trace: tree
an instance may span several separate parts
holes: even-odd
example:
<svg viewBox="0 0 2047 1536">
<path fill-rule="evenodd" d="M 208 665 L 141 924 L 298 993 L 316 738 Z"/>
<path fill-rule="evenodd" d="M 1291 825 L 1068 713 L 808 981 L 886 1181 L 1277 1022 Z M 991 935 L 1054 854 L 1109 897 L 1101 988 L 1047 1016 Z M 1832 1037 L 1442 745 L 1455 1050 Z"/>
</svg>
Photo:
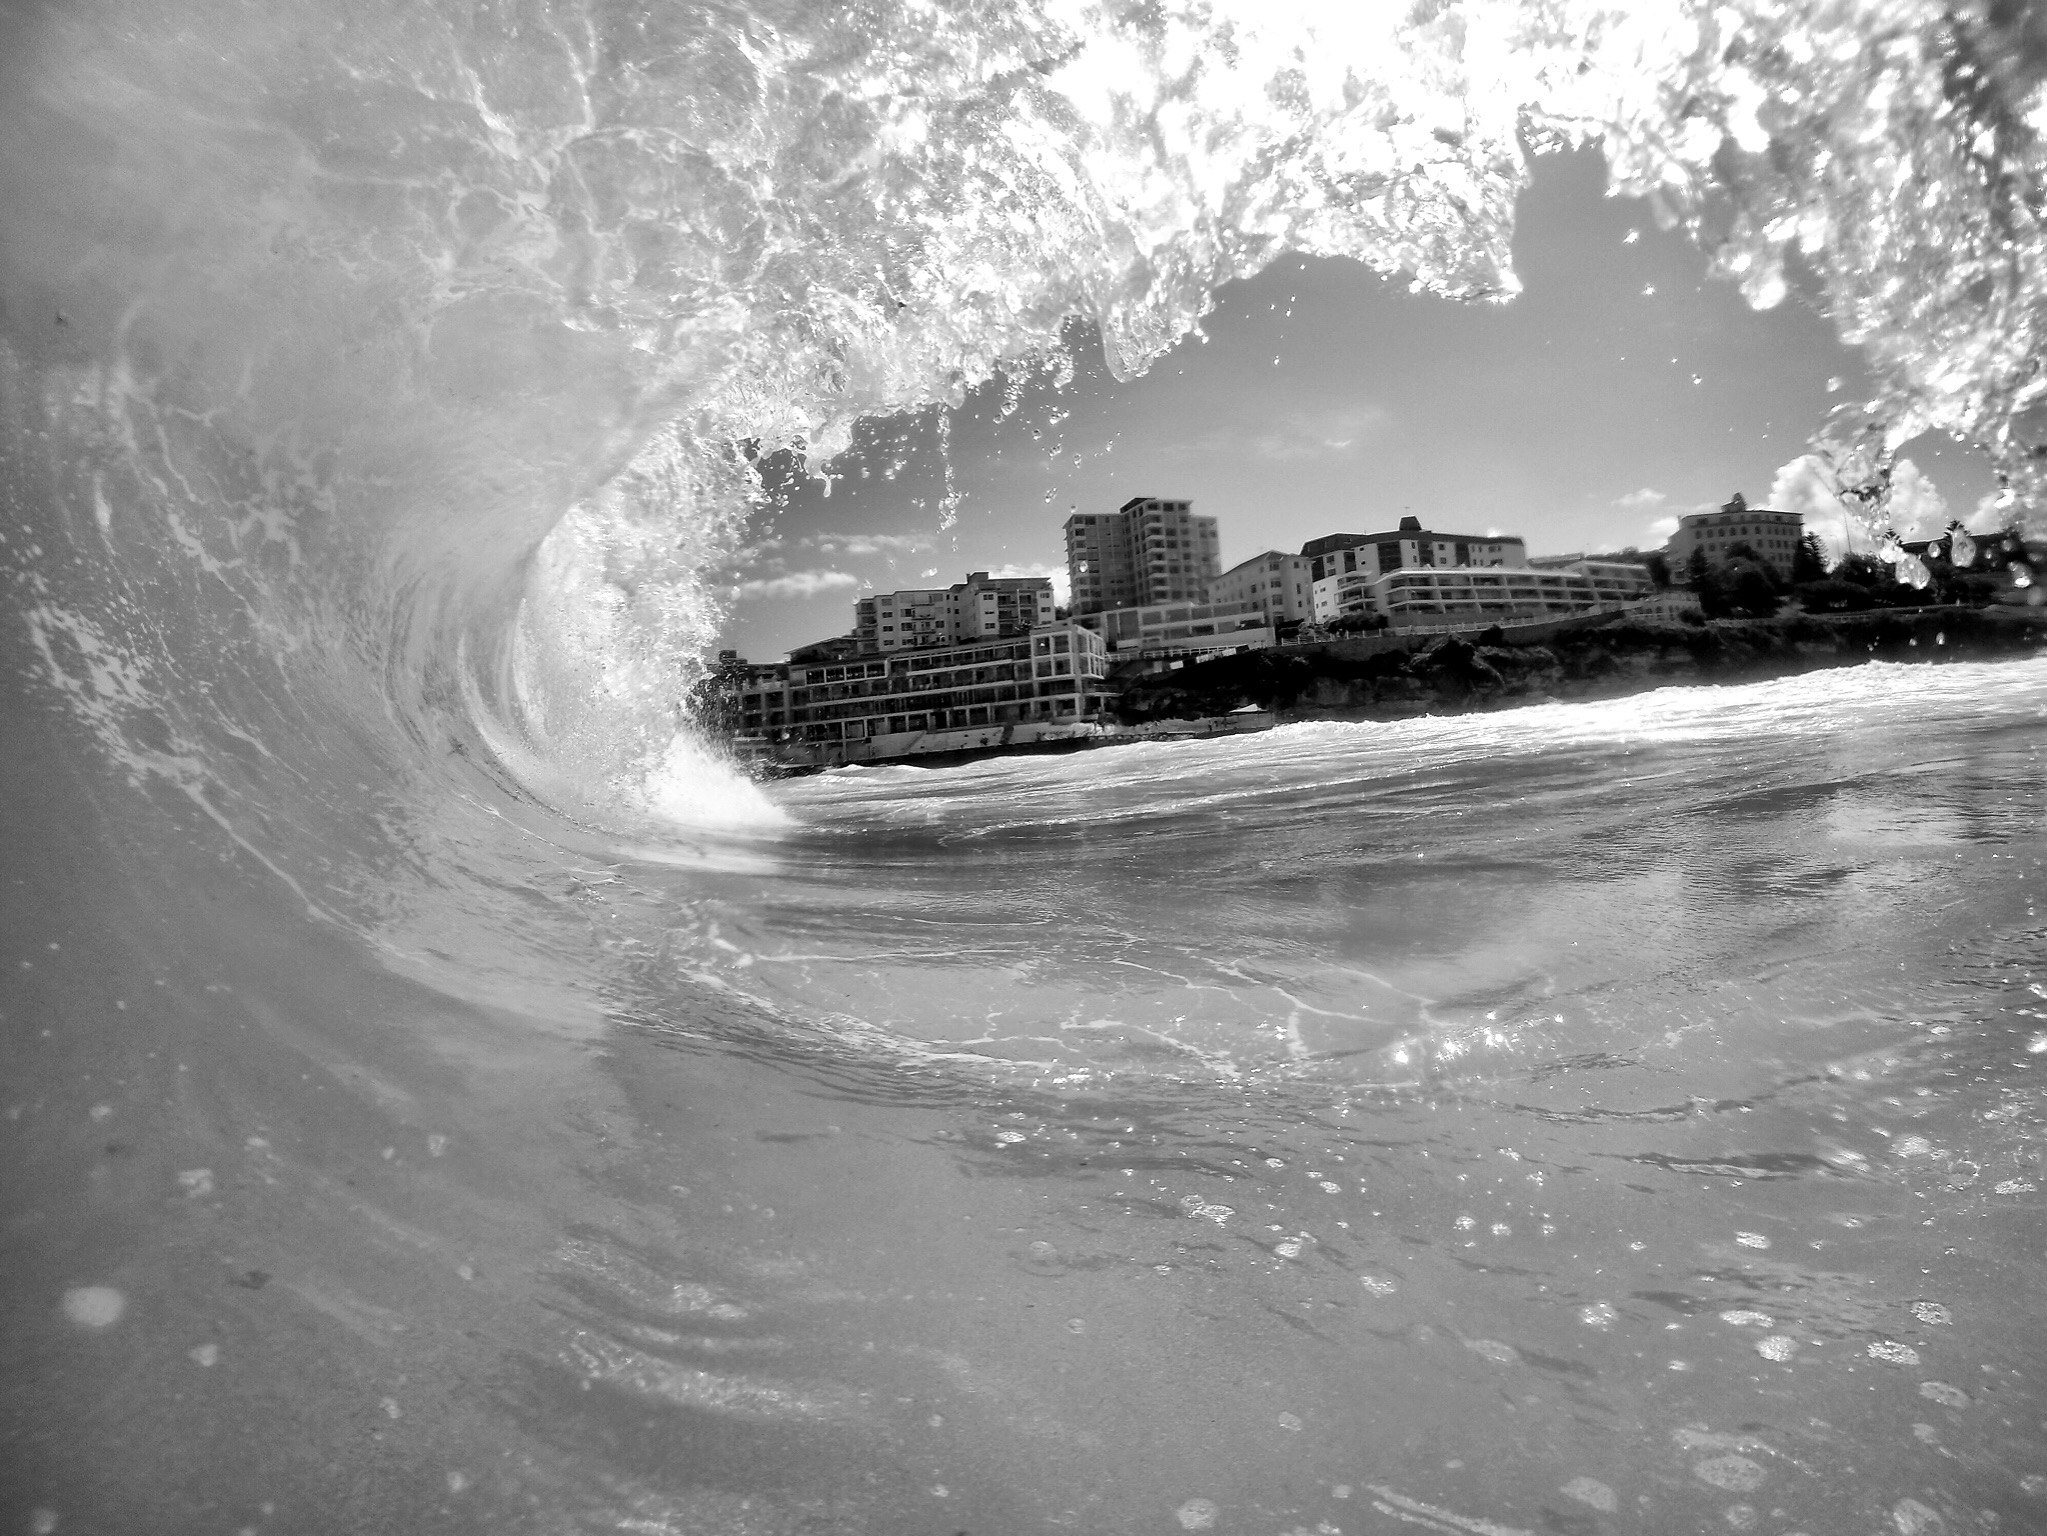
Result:
<svg viewBox="0 0 2047 1536">
<path fill-rule="evenodd" d="M 1756 559 L 1731 557 L 1710 568 L 1704 581 L 1696 588 L 1702 610 L 1708 618 L 1735 617 L 1768 617 L 1777 611 L 1781 600 L 1778 578 L 1766 564 Z"/>
<path fill-rule="evenodd" d="M 1828 570 L 1823 547 L 1815 534 L 1807 532 L 1798 541 L 1794 548 L 1791 571 L 1791 582 L 1796 585 L 1818 581 L 1827 576 Z"/>
<path fill-rule="evenodd" d="M 1660 552 L 1652 552 L 1642 561 L 1657 590 L 1668 589 L 1672 583 L 1672 574 L 1666 557 Z"/>
<path fill-rule="evenodd" d="M 1686 585 L 1696 590 L 1701 590 L 1706 584 L 1711 570 L 1703 548 L 1695 546 L 1691 552 L 1686 563 Z"/>
</svg>

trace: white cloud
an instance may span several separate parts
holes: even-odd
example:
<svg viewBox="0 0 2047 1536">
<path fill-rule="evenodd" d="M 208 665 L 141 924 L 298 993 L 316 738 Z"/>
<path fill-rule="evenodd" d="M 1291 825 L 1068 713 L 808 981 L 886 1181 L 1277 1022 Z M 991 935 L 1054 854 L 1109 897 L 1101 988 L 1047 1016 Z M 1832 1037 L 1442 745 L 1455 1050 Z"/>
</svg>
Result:
<svg viewBox="0 0 2047 1536">
<path fill-rule="evenodd" d="M 1616 507 L 1631 510 L 1653 508 L 1662 504 L 1667 498 L 1666 493 L 1648 487 L 1644 487 L 1617 498 L 1612 504 Z"/>
<path fill-rule="evenodd" d="M 1673 515 L 1656 518 L 1645 526 L 1643 543 L 1661 545 L 1679 529 L 1680 519 Z"/>
<path fill-rule="evenodd" d="M 1248 440 L 1249 449 L 1261 457 L 1286 460 L 1348 452 L 1356 447 L 1388 418 L 1382 407 L 1369 405 L 1308 412 L 1253 433 Z M 1247 441 L 1234 431 L 1215 435 L 1197 446 L 1242 451 Z"/>
<path fill-rule="evenodd" d="M 1070 583 L 1066 568 L 1042 563 L 1033 565 L 1009 564 L 988 572 L 993 578 L 1047 577 L 1051 578 L 1056 605 L 1064 606 L 1070 601 Z"/>
<path fill-rule="evenodd" d="M 824 553 L 852 557 L 919 552 L 931 547 L 935 541 L 933 535 L 891 535 L 825 532 L 809 536 L 803 542 L 806 547 L 813 547 Z"/>
<path fill-rule="evenodd" d="M 733 596 L 740 601 L 758 598 L 808 598 L 830 591 L 859 586 L 859 580 L 851 574 L 832 570 L 813 569 L 793 572 L 784 575 L 741 582 L 733 588 Z"/>
<path fill-rule="evenodd" d="M 2000 533 L 2015 521 L 2015 505 L 2000 505 L 2003 492 L 1986 493 L 1979 499 L 1974 509 L 1964 520 L 1967 530 L 1974 534 Z"/>
<path fill-rule="evenodd" d="M 1820 461 L 1811 455 L 1800 455 L 1777 469 L 1766 504 L 1770 509 L 1801 514 L 1806 532 L 1818 536 L 1831 561 L 1847 552 L 1848 513 L 1836 492 L 1834 480 Z M 1867 551 L 1868 535 L 1856 535 L 1857 547 Z"/>
<path fill-rule="evenodd" d="M 1950 518 L 1945 500 L 1931 479 L 1918 469 L 1913 461 L 1906 459 L 1898 462 L 1892 474 L 1888 506 L 1891 524 L 1902 539 L 1909 541 L 1934 538 L 1944 531 Z"/>
</svg>

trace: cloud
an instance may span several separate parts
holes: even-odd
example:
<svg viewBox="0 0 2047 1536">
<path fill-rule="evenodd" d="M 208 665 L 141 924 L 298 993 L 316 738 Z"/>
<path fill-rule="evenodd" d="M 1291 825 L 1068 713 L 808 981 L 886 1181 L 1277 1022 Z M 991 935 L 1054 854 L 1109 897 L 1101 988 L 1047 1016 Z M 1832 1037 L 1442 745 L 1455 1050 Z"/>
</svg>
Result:
<svg viewBox="0 0 2047 1536">
<path fill-rule="evenodd" d="M 1645 487 L 1619 497 L 1612 503 L 1615 507 L 1632 510 L 1653 508 L 1662 504 L 1667 498 L 1666 493 Z"/>
<path fill-rule="evenodd" d="M 2004 492 L 1992 492 L 1980 497 L 1973 511 L 1965 518 L 1965 527 L 1973 534 L 1986 534 L 2002 532 L 2016 521 L 2016 504 L 2004 502 Z"/>
<path fill-rule="evenodd" d="M 1775 510 L 1798 513 L 1803 517 L 1805 531 L 1818 536 L 1830 559 L 1837 559 L 1847 552 L 1846 511 L 1835 490 L 1834 480 L 1819 460 L 1811 455 L 1801 455 L 1778 468 L 1765 505 Z M 1859 546 L 1867 550 L 1867 534 L 1857 538 Z"/>
<path fill-rule="evenodd" d="M 1644 531 L 1644 542 L 1660 545 L 1668 540 L 1679 529 L 1680 521 L 1679 516 L 1669 515 L 1655 519 L 1646 525 Z"/>
<path fill-rule="evenodd" d="M 1950 518 L 1945 500 L 1929 476 L 1920 471 L 1913 461 L 1906 459 L 1898 462 L 1892 474 L 1888 506 L 1891 524 L 1903 540 L 1933 539 L 1944 531 Z"/>
<path fill-rule="evenodd" d="M 805 547 L 815 548 L 824 553 L 852 557 L 919 552 L 931 547 L 935 541 L 934 535 L 893 535 L 825 532 L 812 535 L 803 540 Z"/>
<path fill-rule="evenodd" d="M 1374 404 L 1310 410 L 1273 423 L 1234 422 L 1170 446 L 1177 452 L 1212 452 L 1240 455 L 1248 452 L 1267 459 L 1290 460 L 1349 452 L 1361 446 L 1364 439 L 1389 418 L 1387 410 Z"/>
<path fill-rule="evenodd" d="M 1040 563 L 1033 565 L 1010 564 L 992 570 L 988 573 L 996 579 L 1028 577 L 1049 577 L 1052 581 L 1055 603 L 1064 607 L 1070 600 L 1070 583 L 1066 567 Z"/>
<path fill-rule="evenodd" d="M 851 574 L 833 570 L 813 569 L 792 572 L 781 576 L 744 581 L 733 587 L 733 596 L 740 601 L 758 598 L 780 599 L 813 597 L 830 591 L 860 586 L 859 580 Z"/>
</svg>

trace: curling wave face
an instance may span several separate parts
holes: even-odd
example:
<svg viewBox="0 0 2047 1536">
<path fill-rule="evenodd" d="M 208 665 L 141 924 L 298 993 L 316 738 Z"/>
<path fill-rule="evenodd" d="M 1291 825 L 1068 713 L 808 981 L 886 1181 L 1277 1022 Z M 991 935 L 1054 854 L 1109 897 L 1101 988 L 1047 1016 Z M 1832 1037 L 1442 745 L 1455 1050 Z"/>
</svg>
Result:
<svg viewBox="0 0 2047 1536">
<path fill-rule="evenodd" d="M 2015 515 L 2036 503 L 2043 281 L 2038 217 L 2047 44 L 2028 14 L 1926 5 L 1378 6 L 1016 4 L 982 7 L 352 7 L 345 23 L 311 6 L 158 8 L 103 0 L 17 12 L 4 49 L 6 404 L 11 473 L 28 535 L 12 546 L 46 679 L 69 692 L 133 771 L 178 788 L 297 881 L 309 874 L 263 823 L 319 824 L 265 766 L 305 761 L 311 779 L 411 783 L 433 803 L 454 745 L 520 761 L 577 802 L 729 824 L 773 815 L 676 741 L 675 707 L 718 620 L 703 574 L 751 508 L 750 452 L 785 446 L 828 460 L 862 416 L 954 400 L 1001 369 L 1062 368 L 1061 331 L 1076 316 L 1098 328 L 1112 369 L 1133 374 L 1197 325 L 1216 288 L 1289 250 L 1350 256 L 1452 297 L 1506 299 L 1513 199 L 1542 147 L 1600 138 L 1619 190 L 1691 225 L 1757 305 L 1779 301 L 1789 258 L 1820 270 L 1843 332 L 1872 351 L 1882 394 L 1827 427 L 1830 471 L 1878 515 L 1890 449 L 1932 426 L 1981 442 L 2013 482 Z M 339 804 L 319 846 L 359 819 Z"/>
</svg>

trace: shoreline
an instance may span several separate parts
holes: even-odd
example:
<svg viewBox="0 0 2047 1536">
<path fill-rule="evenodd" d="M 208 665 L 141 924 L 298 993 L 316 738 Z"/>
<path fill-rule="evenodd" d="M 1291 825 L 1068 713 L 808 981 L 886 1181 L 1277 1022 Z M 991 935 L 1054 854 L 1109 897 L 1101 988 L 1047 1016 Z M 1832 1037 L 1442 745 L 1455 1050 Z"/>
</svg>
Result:
<svg viewBox="0 0 2047 1536">
<path fill-rule="evenodd" d="M 1271 711 L 1276 725 L 1321 720 L 1404 720 L 1423 716 L 1483 712 L 1545 703 L 1598 701 L 1667 687 L 1755 682 L 1877 661 L 1938 665 L 1946 662 L 2014 659 L 2047 654 L 2047 608 L 1957 608 L 1949 607 L 1714 621 L 1703 625 L 1615 620 L 1517 645 L 1496 632 L 1417 638 L 1413 647 L 1345 653 L 1346 641 L 1265 650 L 1188 665 L 1176 672 L 1137 679 L 1124 696 L 1118 718 L 1128 725 L 1155 720 L 1212 718 L 1249 704 Z"/>
</svg>

